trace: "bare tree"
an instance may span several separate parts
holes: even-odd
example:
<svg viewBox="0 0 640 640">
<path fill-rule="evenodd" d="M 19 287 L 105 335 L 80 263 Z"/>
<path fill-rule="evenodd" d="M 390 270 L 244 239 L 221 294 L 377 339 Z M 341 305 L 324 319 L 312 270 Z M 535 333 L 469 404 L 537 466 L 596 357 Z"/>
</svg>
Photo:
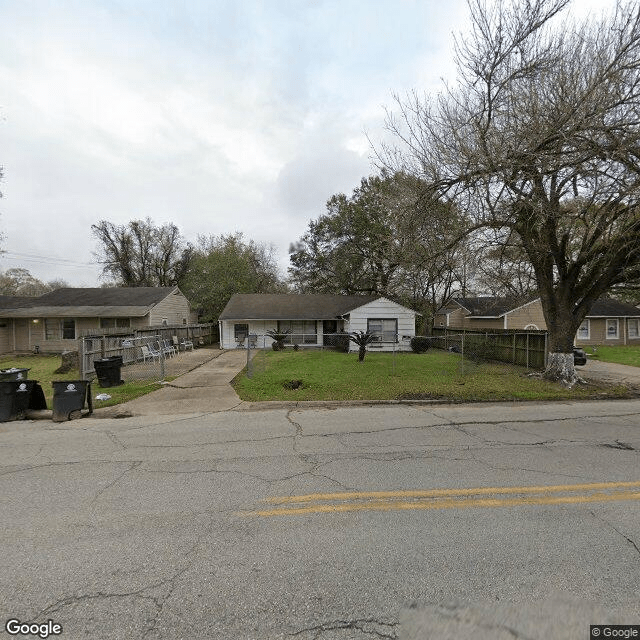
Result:
<svg viewBox="0 0 640 640">
<path fill-rule="evenodd" d="M 10 268 L 3 272 L 0 272 L 0 294 L 10 296 L 36 297 L 53 290 L 70 286 L 63 279 L 56 279 L 46 282 L 34 277 L 29 270 L 22 268 Z"/>
<path fill-rule="evenodd" d="M 166 224 L 157 227 L 150 218 L 143 220 L 134 220 L 125 225 L 116 225 L 104 219 L 91 227 L 93 235 L 97 238 L 99 245 L 96 255 L 103 268 L 103 276 L 114 281 L 120 286 L 172 286 L 177 284 L 185 277 L 191 261 L 193 250 L 190 244 L 184 242 L 178 228 L 173 224 Z"/>
<path fill-rule="evenodd" d="M 431 184 L 433 198 L 454 202 L 474 220 L 471 229 L 488 228 L 505 234 L 521 248 L 533 270 L 549 333 L 547 377 L 574 383 L 576 378 L 571 352 L 576 331 L 595 300 L 616 284 L 639 279 L 640 271 L 640 4 L 618 4 L 612 15 L 573 23 L 561 15 L 570 0 L 469 0 L 473 29 L 456 43 L 458 83 L 433 99 L 415 94 L 396 99 L 398 113 L 388 113 L 388 127 L 397 137 L 396 147 L 381 147 L 377 155 L 384 165 L 413 172 Z"/>
</svg>

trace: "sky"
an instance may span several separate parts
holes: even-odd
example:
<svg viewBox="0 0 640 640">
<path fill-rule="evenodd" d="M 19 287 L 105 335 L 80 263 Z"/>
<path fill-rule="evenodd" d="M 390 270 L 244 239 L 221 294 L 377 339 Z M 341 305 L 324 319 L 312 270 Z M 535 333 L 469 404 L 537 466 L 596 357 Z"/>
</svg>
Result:
<svg viewBox="0 0 640 640">
<path fill-rule="evenodd" d="M 303 235 L 309 222 L 326 212 L 325 203 L 334 193 L 351 193 L 363 177 L 375 174 L 370 142 L 384 139 L 385 107 L 393 108 L 393 94 L 414 90 L 435 94 L 454 75 L 452 34 L 466 30 L 468 15 L 464 0 L 0 0 L 0 164 L 4 169 L 0 201 L 1 271 L 21 266 L 42 280 L 64 279 L 72 286 L 99 286 L 101 270 L 94 255 L 97 248 L 90 226 L 103 219 L 118 224 L 149 217 L 157 224 L 175 222 L 187 241 L 196 242 L 197 237 L 242 232 L 246 238 L 274 246 L 284 276 L 289 246 Z M 609 0 L 581 0 L 580 11 L 601 7 Z"/>
</svg>

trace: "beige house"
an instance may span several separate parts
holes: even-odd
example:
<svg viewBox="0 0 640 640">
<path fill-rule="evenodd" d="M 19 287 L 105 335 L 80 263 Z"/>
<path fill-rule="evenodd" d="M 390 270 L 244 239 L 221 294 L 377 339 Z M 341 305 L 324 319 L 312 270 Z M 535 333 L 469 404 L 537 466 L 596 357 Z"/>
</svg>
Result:
<svg viewBox="0 0 640 640">
<path fill-rule="evenodd" d="M 453 298 L 435 314 L 434 328 L 447 327 L 453 329 L 519 329 L 546 330 L 546 323 L 539 298 L 523 304 L 517 305 L 504 298 L 490 297 L 471 297 L 467 298 Z M 578 330 L 575 340 L 578 346 L 606 344 L 611 345 L 640 344 L 640 308 L 615 300 L 602 298 L 596 302 Z"/>
<path fill-rule="evenodd" d="M 235 348 L 244 344 L 248 336 L 254 336 L 257 347 L 270 346 L 273 340 L 265 335 L 268 330 L 289 330 L 293 333 L 288 338 L 288 343 L 308 347 L 319 347 L 332 344 L 333 336 L 341 332 L 368 331 L 378 338 L 369 348 L 384 351 L 409 350 L 410 340 L 415 334 L 415 322 L 416 312 L 381 296 L 308 295 L 304 294 L 234 294 L 219 317 L 221 347 L 227 349 Z M 357 350 L 354 345 L 350 342 L 350 349 Z"/>
<path fill-rule="evenodd" d="M 153 326 L 188 324 L 197 320 L 196 314 L 178 287 L 138 287 L 134 288 L 63 288 L 32 298 L 0 296 L 0 353 L 25 352 L 59 353 L 65 350 L 77 348 L 76 340 L 85 330 L 100 329 L 132 329 Z"/>
</svg>

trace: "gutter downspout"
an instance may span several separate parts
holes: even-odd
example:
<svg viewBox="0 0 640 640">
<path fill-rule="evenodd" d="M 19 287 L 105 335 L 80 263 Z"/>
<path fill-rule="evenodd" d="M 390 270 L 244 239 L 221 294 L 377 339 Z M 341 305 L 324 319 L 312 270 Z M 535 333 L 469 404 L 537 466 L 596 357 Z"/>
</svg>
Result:
<svg viewBox="0 0 640 640">
<path fill-rule="evenodd" d="M 220 320 L 218 321 L 219 329 L 219 348 L 222 349 L 224 348 L 223 341 L 222 325 L 222 321 Z"/>
</svg>

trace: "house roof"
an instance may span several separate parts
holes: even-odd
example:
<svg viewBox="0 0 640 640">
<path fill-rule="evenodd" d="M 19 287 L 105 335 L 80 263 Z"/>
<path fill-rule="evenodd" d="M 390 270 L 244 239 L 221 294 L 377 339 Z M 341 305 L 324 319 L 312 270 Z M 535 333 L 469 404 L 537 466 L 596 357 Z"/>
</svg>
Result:
<svg viewBox="0 0 640 640">
<path fill-rule="evenodd" d="M 309 294 L 236 294 L 231 297 L 218 319 L 249 320 L 276 319 L 299 320 L 311 320 L 334 319 L 370 302 L 377 300 L 382 296 L 352 296 Z"/>
<path fill-rule="evenodd" d="M 141 317 L 146 315 L 151 308 L 174 292 L 179 292 L 178 287 L 132 287 L 130 288 L 61 288 L 37 297 L 23 298 L 0 296 L 0 316 L 6 317 Z"/>
<path fill-rule="evenodd" d="M 507 298 L 484 296 L 486 297 L 452 298 L 453 301 L 468 311 L 472 317 L 498 318 L 520 307 L 523 303 L 516 303 L 513 299 Z M 595 302 L 586 317 L 640 317 L 640 308 L 609 298 L 601 298 Z M 523 304 L 528 304 L 533 301 L 529 301 Z M 443 312 L 444 308 L 438 312 Z"/>
<path fill-rule="evenodd" d="M 586 317 L 640 317 L 640 308 L 613 299 L 605 298 L 601 298 L 595 302 Z"/>
<path fill-rule="evenodd" d="M 516 301 L 512 298 L 483 296 L 485 297 L 466 297 L 452 298 L 455 302 L 465 309 L 469 311 L 471 316 L 497 318 L 502 316 L 506 313 L 524 304 Z"/>
</svg>

